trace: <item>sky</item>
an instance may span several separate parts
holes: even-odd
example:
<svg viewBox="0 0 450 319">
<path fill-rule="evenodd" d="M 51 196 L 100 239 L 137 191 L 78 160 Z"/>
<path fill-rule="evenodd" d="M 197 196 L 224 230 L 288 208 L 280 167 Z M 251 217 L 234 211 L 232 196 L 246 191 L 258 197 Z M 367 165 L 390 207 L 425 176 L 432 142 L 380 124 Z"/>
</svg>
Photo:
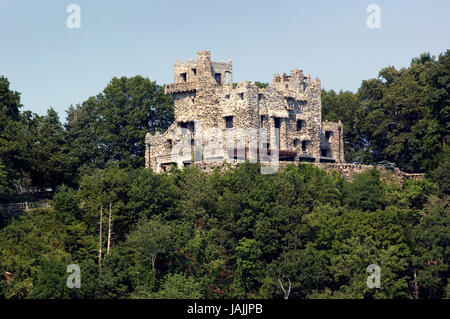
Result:
<svg viewBox="0 0 450 319">
<path fill-rule="evenodd" d="M 233 61 L 233 82 L 248 81 L 271 82 L 274 74 L 282 74 L 296 68 L 321 79 L 322 87 L 327 89 L 356 91 L 363 80 L 376 77 L 381 68 L 393 65 L 397 68 L 407 67 L 413 58 L 425 52 L 437 55 L 450 48 L 450 0 L 427 1 L 405 0 L 390 1 L 364 0 L 319 1 L 255 0 L 198 1 L 152 0 L 143 1 L 65 0 L 0 0 L 0 75 L 6 76 L 10 82 L 10 88 L 21 93 L 22 110 L 30 110 L 43 116 L 49 107 L 54 107 L 64 123 L 68 106 L 79 104 L 102 91 L 113 77 L 142 75 L 161 85 L 173 82 L 173 65 L 176 60 L 196 59 L 196 52 L 203 50 L 209 50 L 214 61 Z M 67 18 L 72 14 L 66 10 L 71 3 L 80 6 L 80 28 L 67 28 Z M 366 12 L 369 4 L 378 4 L 380 9 L 380 28 L 369 28 L 365 20 L 374 12 Z"/>
</svg>

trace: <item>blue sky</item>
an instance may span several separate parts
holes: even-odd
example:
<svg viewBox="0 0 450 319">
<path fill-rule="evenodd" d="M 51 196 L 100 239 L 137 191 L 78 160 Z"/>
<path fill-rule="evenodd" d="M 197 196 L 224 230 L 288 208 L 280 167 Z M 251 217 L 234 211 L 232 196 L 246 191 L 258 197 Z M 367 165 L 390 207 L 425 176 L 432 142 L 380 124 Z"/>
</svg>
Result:
<svg viewBox="0 0 450 319">
<path fill-rule="evenodd" d="M 412 58 L 426 52 L 436 55 L 450 48 L 450 1 L 345 1 L 285 1 L 281 0 L 171 1 L 58 0 L 46 1 L 0 0 L 0 74 L 9 78 L 12 88 L 22 93 L 23 108 L 43 115 L 49 107 L 53 107 L 64 121 L 68 106 L 80 103 L 103 90 L 112 77 L 142 75 L 161 84 L 173 82 L 173 64 L 175 60 L 195 59 L 198 50 L 210 50 L 213 60 L 233 61 L 233 80 L 271 82 L 274 73 L 286 73 L 297 67 L 321 79 L 323 88 L 355 91 L 363 79 L 376 77 L 382 67 L 393 65 L 398 68 L 408 66 Z M 66 26 L 67 6 L 73 3 L 81 6 L 81 29 L 70 29 Z M 377 3 L 381 9 L 381 29 L 369 29 L 366 25 L 367 5 Z"/>
</svg>

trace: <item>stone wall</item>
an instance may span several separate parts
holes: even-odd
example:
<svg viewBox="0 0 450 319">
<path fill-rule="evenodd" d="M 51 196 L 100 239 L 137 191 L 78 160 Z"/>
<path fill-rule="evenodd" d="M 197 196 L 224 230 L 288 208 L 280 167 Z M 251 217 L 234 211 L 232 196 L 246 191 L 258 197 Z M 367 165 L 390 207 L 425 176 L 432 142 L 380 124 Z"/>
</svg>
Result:
<svg viewBox="0 0 450 319">
<path fill-rule="evenodd" d="M 371 165 L 355 164 L 336 164 L 321 163 L 317 164 L 313 164 L 329 172 L 337 172 L 347 180 L 351 180 L 357 174 L 369 171 L 371 169 L 375 166 Z M 383 167 L 377 166 L 377 168 L 380 173 L 380 178 L 387 182 L 393 182 L 398 184 L 402 184 L 406 180 L 420 180 L 424 178 L 425 174 L 413 174 L 402 172 L 400 169 L 396 168 L 393 170 L 386 169 Z"/>
<path fill-rule="evenodd" d="M 313 165 L 322 169 L 329 173 L 337 172 L 347 180 L 352 180 L 356 174 L 366 172 L 373 168 L 373 165 L 352 164 L 343 164 L 313 163 L 309 165 Z M 424 178 L 425 174 L 412 174 L 403 172 L 397 168 L 393 170 L 386 169 L 382 167 L 377 167 L 378 171 L 379 171 L 381 180 L 390 183 L 395 183 L 401 185 L 406 180 L 420 180 Z M 211 164 L 203 163 L 195 163 L 192 165 L 210 174 L 214 169 L 219 168 L 220 171 L 223 172 L 231 168 L 237 167 L 240 164 L 236 161 L 225 163 L 215 163 Z M 279 171 L 282 171 L 287 165 L 297 165 L 300 163 L 290 162 L 280 162 Z"/>
</svg>

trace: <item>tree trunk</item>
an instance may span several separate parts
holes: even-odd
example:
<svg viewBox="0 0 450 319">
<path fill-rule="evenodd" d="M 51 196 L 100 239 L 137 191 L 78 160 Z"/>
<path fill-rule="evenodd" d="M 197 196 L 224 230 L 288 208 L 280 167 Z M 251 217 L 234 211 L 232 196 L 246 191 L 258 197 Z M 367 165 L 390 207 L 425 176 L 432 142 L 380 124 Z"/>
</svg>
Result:
<svg viewBox="0 0 450 319">
<path fill-rule="evenodd" d="M 414 269 L 414 277 L 413 290 L 414 288 L 413 293 L 414 299 L 419 299 L 419 289 L 418 284 L 416 280 L 417 275 L 416 274 L 416 269 Z"/>
<path fill-rule="evenodd" d="M 288 299 L 290 294 L 291 288 L 291 284 L 290 279 L 288 279 L 289 287 L 286 289 L 284 288 L 282 283 L 279 277 L 278 280 L 278 281 L 280 285 L 282 290 L 284 293 L 284 299 Z"/>
<path fill-rule="evenodd" d="M 154 272 L 155 268 L 156 254 L 155 254 L 151 256 L 152 269 Z"/>
<path fill-rule="evenodd" d="M 112 205 L 110 201 L 109 210 L 108 227 L 108 235 L 107 250 L 107 254 L 109 254 L 110 250 L 111 239 L 111 235 L 112 219 Z"/>
<path fill-rule="evenodd" d="M 23 176 L 22 178 L 23 174 L 21 169 L 19 177 L 19 194 L 23 194 Z"/>
<path fill-rule="evenodd" d="M 103 216 L 102 207 L 101 205 L 100 215 L 100 219 L 99 236 L 99 257 L 98 255 L 99 263 L 99 268 L 101 272 L 102 266 L 102 227 L 102 220 Z"/>
</svg>

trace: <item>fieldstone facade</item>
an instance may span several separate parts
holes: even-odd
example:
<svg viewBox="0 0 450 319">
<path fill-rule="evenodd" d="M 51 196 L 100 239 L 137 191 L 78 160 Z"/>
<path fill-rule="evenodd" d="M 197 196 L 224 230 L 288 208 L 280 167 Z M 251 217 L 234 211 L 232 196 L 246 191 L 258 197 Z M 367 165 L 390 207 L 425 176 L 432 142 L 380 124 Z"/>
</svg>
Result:
<svg viewBox="0 0 450 319">
<path fill-rule="evenodd" d="M 321 84 L 318 78 L 311 80 L 309 75 L 304 76 L 302 70 L 296 69 L 289 74 L 275 75 L 272 82 L 268 87 L 262 88 L 249 81 L 232 84 L 232 62 L 211 62 L 210 51 L 200 51 L 197 55 L 197 61 L 180 62 L 176 61 L 175 66 L 174 83 L 165 86 L 165 93 L 173 95 L 175 120 L 165 133 L 146 134 L 146 166 L 157 172 L 163 171 L 170 165 L 184 166 L 193 162 L 206 164 L 211 163 L 235 163 L 249 158 L 249 152 L 256 151 L 258 161 L 261 154 L 270 154 L 277 149 L 280 162 L 344 163 L 343 138 L 343 126 L 341 122 L 321 122 Z M 173 148 L 182 141 L 180 132 L 189 133 L 191 152 L 178 156 Z M 233 130 L 232 145 L 226 145 Z M 267 130 L 267 137 L 261 134 L 262 129 Z"/>
</svg>

